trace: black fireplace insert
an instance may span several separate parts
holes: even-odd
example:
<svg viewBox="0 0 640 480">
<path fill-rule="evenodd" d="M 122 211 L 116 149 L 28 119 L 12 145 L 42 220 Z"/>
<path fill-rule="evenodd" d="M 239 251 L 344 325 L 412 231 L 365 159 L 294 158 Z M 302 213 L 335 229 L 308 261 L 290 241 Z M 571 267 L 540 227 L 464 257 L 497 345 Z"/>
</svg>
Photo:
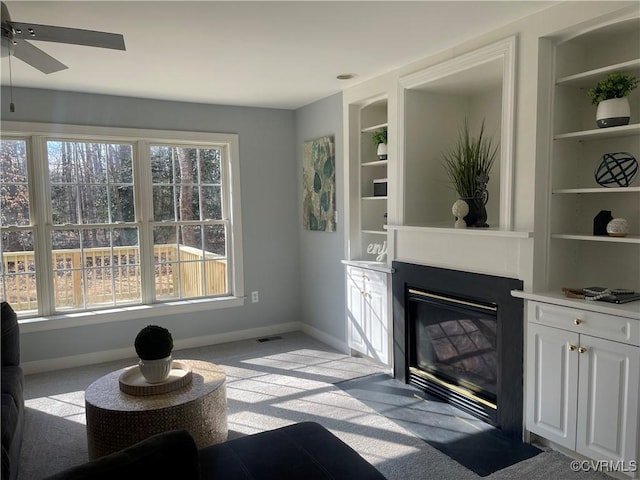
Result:
<svg viewBox="0 0 640 480">
<path fill-rule="evenodd" d="M 522 433 L 523 305 L 521 300 L 511 296 L 511 290 L 522 290 L 522 282 L 514 279 L 398 262 L 394 262 L 393 285 L 394 309 L 394 376 L 450 403 L 501 429 L 511 436 L 520 438 Z"/>
<path fill-rule="evenodd" d="M 409 340 L 408 350 L 409 354 L 410 383 L 425 387 L 432 393 L 466 410 L 470 410 L 477 416 L 492 424 L 497 424 L 496 412 L 498 360 L 497 349 L 497 306 L 439 294 L 410 287 L 407 292 Z"/>
</svg>

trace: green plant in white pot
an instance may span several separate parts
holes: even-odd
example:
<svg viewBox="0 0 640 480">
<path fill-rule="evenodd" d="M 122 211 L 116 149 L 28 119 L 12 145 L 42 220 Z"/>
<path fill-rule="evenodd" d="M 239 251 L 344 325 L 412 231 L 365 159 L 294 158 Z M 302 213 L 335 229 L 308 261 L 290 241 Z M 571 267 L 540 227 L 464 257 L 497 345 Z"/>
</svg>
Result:
<svg viewBox="0 0 640 480">
<path fill-rule="evenodd" d="M 137 354 L 140 359 L 139 364 L 140 371 L 148 383 L 159 383 L 167 379 L 171 371 L 172 359 L 171 354 L 173 347 L 173 340 L 171 334 L 166 328 L 155 325 L 148 325 L 139 332 L 135 339 L 134 346 Z"/>
<path fill-rule="evenodd" d="M 602 128 L 625 125 L 629 124 L 630 118 L 630 108 L 627 96 L 638 86 L 638 78 L 628 74 L 617 72 L 613 72 L 608 75 L 606 79 L 599 81 L 596 86 L 588 91 L 588 95 L 594 105 L 597 105 L 596 120 L 598 127 Z"/>
<path fill-rule="evenodd" d="M 387 128 L 382 128 L 374 133 L 372 139 L 373 143 L 377 146 L 377 155 L 379 160 L 387 160 Z"/>
</svg>

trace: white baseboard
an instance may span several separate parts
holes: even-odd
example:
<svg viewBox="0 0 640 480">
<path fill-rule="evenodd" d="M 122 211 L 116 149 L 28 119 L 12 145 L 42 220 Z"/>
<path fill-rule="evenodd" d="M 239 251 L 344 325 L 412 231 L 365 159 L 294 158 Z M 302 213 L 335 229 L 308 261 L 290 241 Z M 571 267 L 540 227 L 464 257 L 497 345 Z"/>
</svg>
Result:
<svg viewBox="0 0 640 480">
<path fill-rule="evenodd" d="M 137 358 L 133 347 L 117 349 L 55 358 L 22 363 L 21 367 L 26 375 L 83 366 L 130 358 Z M 270 326 L 190 338 L 174 341 L 174 350 L 179 350 L 219 344 L 250 339 L 260 337 L 281 334 L 296 331 L 305 331 L 304 325 L 300 322 L 290 322 Z M 335 345 L 310 332 L 304 332 L 336 348 Z M 330 337 L 314 329 L 319 334 Z"/>
<path fill-rule="evenodd" d="M 334 348 L 342 353 L 346 354 L 350 354 L 350 350 L 346 342 L 338 339 L 330 335 L 307 324 L 301 323 L 301 327 L 300 330 L 310 336 Z"/>
</svg>

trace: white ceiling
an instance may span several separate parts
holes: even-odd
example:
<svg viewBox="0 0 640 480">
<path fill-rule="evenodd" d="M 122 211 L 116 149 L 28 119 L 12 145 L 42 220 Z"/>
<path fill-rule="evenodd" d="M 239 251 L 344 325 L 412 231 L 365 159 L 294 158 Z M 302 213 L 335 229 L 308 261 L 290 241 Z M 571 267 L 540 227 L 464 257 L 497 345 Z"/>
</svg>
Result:
<svg viewBox="0 0 640 480">
<path fill-rule="evenodd" d="M 32 43 L 68 66 L 67 70 L 46 75 L 16 59 L 11 59 L 13 86 L 97 93 L 192 102 L 294 109 L 338 92 L 342 89 L 433 54 L 550 6 L 552 2 L 522 1 L 281 1 L 120 1 L 5 1 L 13 21 L 97 30 L 124 34 L 126 52 L 47 42 Z M 9 84 L 8 58 L 2 58 L 1 85 Z M 354 80 L 340 81 L 334 77 L 342 73 L 358 74 Z"/>
</svg>

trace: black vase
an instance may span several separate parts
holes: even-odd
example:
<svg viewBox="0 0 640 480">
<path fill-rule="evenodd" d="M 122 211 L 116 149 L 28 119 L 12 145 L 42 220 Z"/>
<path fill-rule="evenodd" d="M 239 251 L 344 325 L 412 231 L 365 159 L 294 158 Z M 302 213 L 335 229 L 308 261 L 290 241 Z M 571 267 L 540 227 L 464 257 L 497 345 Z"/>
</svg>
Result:
<svg viewBox="0 0 640 480">
<path fill-rule="evenodd" d="M 602 210 L 594 217 L 593 224 L 593 235 L 598 236 L 607 236 L 606 225 L 613 219 L 612 212 L 606 210 Z"/>
<path fill-rule="evenodd" d="M 484 198 L 480 197 L 475 197 L 471 198 L 467 197 L 468 198 L 461 198 L 469 205 L 469 213 L 464 218 L 467 227 L 474 228 L 484 228 L 490 226 L 486 223 L 487 219 L 487 215 Z"/>
</svg>

